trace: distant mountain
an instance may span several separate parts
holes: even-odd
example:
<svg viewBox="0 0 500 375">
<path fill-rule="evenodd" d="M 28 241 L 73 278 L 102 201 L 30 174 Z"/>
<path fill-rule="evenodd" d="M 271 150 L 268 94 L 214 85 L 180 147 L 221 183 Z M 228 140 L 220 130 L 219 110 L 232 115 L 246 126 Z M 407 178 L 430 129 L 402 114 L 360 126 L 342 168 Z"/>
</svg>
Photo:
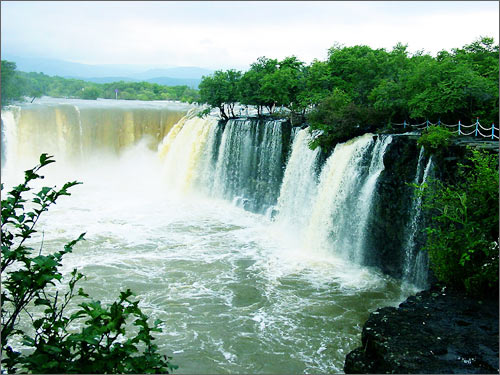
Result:
<svg viewBox="0 0 500 375">
<path fill-rule="evenodd" d="M 2 53 L 2 59 L 16 62 L 17 70 L 28 72 L 41 72 L 47 75 L 81 79 L 98 83 L 106 83 L 120 81 L 120 80 L 128 82 L 139 81 L 144 81 L 166 85 L 187 85 L 191 87 L 197 87 L 203 75 L 211 74 L 214 71 L 198 67 L 180 67 L 164 66 L 160 67 L 152 65 L 147 66 L 143 65 L 110 64 L 96 65 L 84 64 L 52 59 L 36 58 L 31 58 L 23 57 Z"/>
<path fill-rule="evenodd" d="M 150 69 L 142 73 L 136 75 L 137 78 L 148 79 L 153 79 L 156 77 L 166 77 L 188 79 L 200 79 L 204 76 L 211 74 L 214 71 L 206 69 L 197 67 L 172 67 L 174 68 L 160 69 Z"/>
<path fill-rule="evenodd" d="M 138 82 L 141 80 L 134 79 L 127 77 L 111 77 L 113 76 L 107 77 L 87 77 L 67 76 L 63 76 L 63 78 L 69 78 L 83 80 L 100 84 L 105 83 L 117 82 L 121 81 L 128 82 Z"/>
<path fill-rule="evenodd" d="M 192 88 L 197 88 L 200 82 L 201 82 L 201 78 L 183 78 L 161 77 L 155 77 L 146 80 L 147 82 L 161 84 L 159 85 L 173 86 L 186 85 Z"/>
<path fill-rule="evenodd" d="M 101 84 L 104 83 L 109 83 L 122 81 L 127 82 L 135 82 L 146 81 L 146 82 L 169 86 L 178 86 L 185 85 L 192 88 L 197 88 L 202 79 L 190 78 L 182 79 L 184 78 L 160 77 L 156 77 L 148 79 L 135 79 L 127 77 L 90 77 L 88 78 L 84 77 L 66 76 L 63 78 L 68 78 L 81 79 L 87 81 Z"/>
<path fill-rule="evenodd" d="M 2 52 L 2 59 L 16 62 L 18 70 L 28 72 L 41 72 L 53 76 L 61 76 L 83 78 L 95 77 L 118 76 L 130 77 L 130 76 L 144 71 L 151 67 L 128 65 L 94 65 L 77 63 L 60 60 L 37 58 L 14 56 Z"/>
</svg>

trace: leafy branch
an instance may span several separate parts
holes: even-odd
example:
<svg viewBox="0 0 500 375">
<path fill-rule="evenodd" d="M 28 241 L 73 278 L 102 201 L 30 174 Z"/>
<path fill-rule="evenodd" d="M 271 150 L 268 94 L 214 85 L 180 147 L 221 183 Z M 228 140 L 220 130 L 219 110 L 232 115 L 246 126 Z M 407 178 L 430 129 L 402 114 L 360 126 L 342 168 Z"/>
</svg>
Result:
<svg viewBox="0 0 500 375">
<path fill-rule="evenodd" d="M 68 189 L 81 183 L 76 181 L 65 183 L 61 189 L 53 187 L 42 187 L 30 201 L 33 208 L 29 208 L 24 195 L 31 190 L 30 183 L 35 180 L 45 178 L 39 174 L 40 169 L 54 162 L 53 157 L 42 153 L 38 166 L 25 172 L 25 179 L 23 183 L 14 187 L 2 202 L 1 215 L 2 255 L 1 266 L 2 288 L 1 322 L 2 366 L 9 374 L 22 370 L 35 373 L 168 373 L 178 367 L 170 363 L 171 358 L 160 354 L 154 341 L 153 332 L 162 332 L 157 320 L 151 328 L 148 318 L 131 298 L 133 294 L 129 289 L 121 293 L 118 299 L 109 306 L 103 306 L 100 301 L 93 300 L 82 288 L 76 289 L 77 283 L 85 277 L 77 269 L 73 270 L 66 289 L 62 294 L 57 288 L 64 278 L 59 270 L 64 255 L 72 252 L 75 245 L 84 239 L 85 233 L 64 245 L 63 249 L 42 256 L 42 245 L 38 253 L 26 243 L 36 231 L 35 227 L 43 213 L 62 196 L 70 196 Z M 14 337 L 21 337 L 23 344 L 32 349 L 27 353 L 16 351 L 11 344 Z M 68 316 L 67 309 L 76 296 L 84 300 L 76 312 Z M 30 321 L 34 332 L 32 336 L 19 329 L 20 320 Z M 137 327 L 137 333 L 128 338 L 126 330 L 132 326 Z M 38 308 L 43 308 L 43 312 L 37 312 Z M 73 327 L 83 327 L 78 331 Z"/>
</svg>

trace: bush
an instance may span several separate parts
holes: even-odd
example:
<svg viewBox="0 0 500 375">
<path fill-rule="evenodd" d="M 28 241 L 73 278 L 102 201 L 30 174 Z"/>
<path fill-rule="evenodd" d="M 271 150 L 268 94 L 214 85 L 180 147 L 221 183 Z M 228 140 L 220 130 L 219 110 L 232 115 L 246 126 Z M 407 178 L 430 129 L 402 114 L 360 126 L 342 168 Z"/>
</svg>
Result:
<svg viewBox="0 0 500 375">
<path fill-rule="evenodd" d="M 378 115 L 373 107 L 357 105 L 350 100 L 349 96 L 339 89 L 335 89 L 332 95 L 327 98 L 316 107 L 308 116 L 311 131 L 321 131 L 321 135 L 314 138 L 310 145 L 313 150 L 320 145 L 326 151 L 331 150 L 337 143 L 344 142 L 350 139 L 376 129 L 380 123 Z"/>
<path fill-rule="evenodd" d="M 451 132 L 447 128 L 439 126 L 430 126 L 422 132 L 422 134 L 417 142 L 419 146 L 423 146 L 426 152 L 434 154 L 441 154 L 447 149 L 450 144 L 452 139 L 457 135 Z"/>
<path fill-rule="evenodd" d="M 211 108 L 205 108 L 204 110 L 200 111 L 197 113 L 197 117 L 202 118 L 206 117 L 207 116 L 211 113 Z"/>
<path fill-rule="evenodd" d="M 159 354 L 152 333 L 162 331 L 157 320 L 151 328 L 148 323 L 148 317 L 139 309 L 137 301 L 132 301 L 130 289 L 121 293 L 119 299 L 109 306 L 103 306 L 100 301 L 91 300 L 82 288 L 77 290 L 76 285 L 84 276 L 74 268 L 65 293 L 59 293 L 54 287 L 63 280 L 59 269 L 64 255 L 71 252 L 74 246 L 84 238 L 84 234 L 65 245 L 63 250 L 53 252 L 42 256 L 42 248 L 35 250 L 26 243 L 36 231 L 35 227 L 40 217 L 60 196 L 69 195 L 68 189 L 80 183 L 75 181 L 67 183 L 60 189 L 44 187 L 32 198 L 29 204 L 32 208 L 25 207 L 26 200 L 23 195 L 31 190 L 28 183 L 44 177 L 38 174 L 41 168 L 53 162 L 53 158 L 42 153 L 39 166 L 25 172 L 25 182 L 13 188 L 1 203 L 1 218 L 2 251 L 1 268 L 2 287 L 1 324 L 2 366 L 8 373 L 26 372 L 39 373 L 167 373 L 176 367 L 169 362 L 170 358 Z M 69 316 L 66 312 L 69 303 L 77 296 L 82 301 L 77 311 Z M 32 349 L 27 353 L 17 352 L 12 346 L 12 340 L 21 338 L 23 345 Z M 21 319 L 32 324 L 33 337 L 19 329 L 19 323 Z M 126 331 L 135 325 L 133 334 L 129 338 Z M 42 309 L 40 313 L 33 312 Z"/>
<path fill-rule="evenodd" d="M 83 91 L 81 93 L 81 98 L 84 99 L 91 100 L 95 100 L 101 95 L 100 90 L 96 87 L 85 87 Z"/>
<path fill-rule="evenodd" d="M 446 184 L 438 180 L 432 179 L 422 186 L 423 206 L 432 216 L 432 224 L 426 229 L 427 239 L 424 249 L 428 251 L 431 267 L 439 281 L 457 289 L 462 289 L 469 293 L 486 295 L 493 292 L 498 296 L 499 244 L 499 227 L 498 194 L 499 190 L 498 175 L 498 156 L 489 154 L 484 151 L 470 149 L 466 164 L 459 164 L 458 180 L 457 184 Z"/>
</svg>

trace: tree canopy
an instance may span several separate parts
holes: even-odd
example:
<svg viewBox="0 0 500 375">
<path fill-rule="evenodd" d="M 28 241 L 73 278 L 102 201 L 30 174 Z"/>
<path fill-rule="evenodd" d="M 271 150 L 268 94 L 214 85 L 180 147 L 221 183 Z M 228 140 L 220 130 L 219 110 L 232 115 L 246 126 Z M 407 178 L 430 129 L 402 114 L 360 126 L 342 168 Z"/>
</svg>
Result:
<svg viewBox="0 0 500 375">
<path fill-rule="evenodd" d="M 22 86 L 19 78 L 16 72 L 16 64 L 13 62 L 2 60 L 1 63 L 1 101 L 2 105 L 7 104 L 11 101 L 18 100 L 22 99 L 23 93 Z"/>
<path fill-rule="evenodd" d="M 118 99 L 133 100 L 177 100 L 190 103 L 199 101 L 199 91 L 185 85 L 177 86 L 167 86 L 146 82 L 127 82 L 123 81 L 100 84 L 77 79 L 70 79 L 57 76 L 49 76 L 42 73 L 16 71 L 16 64 L 2 59 L 2 104 L 8 104 L 15 101 L 22 101 L 24 97 L 36 98 L 42 96 L 89 99 L 105 98 L 112 99 L 116 98 L 115 90 L 118 90 Z"/>
<path fill-rule="evenodd" d="M 407 45 L 399 43 L 389 51 L 361 45 L 347 47 L 336 44 L 330 48 L 325 61 L 315 60 L 308 65 L 293 55 L 280 60 L 260 56 L 246 72 L 232 72 L 237 75 L 237 79 L 230 79 L 229 71 L 219 70 L 212 75 L 203 77 L 200 87 L 201 101 L 221 110 L 221 116 L 225 119 L 235 115 L 226 109 L 237 103 L 255 106 L 260 116 L 265 108 L 270 115 L 280 106 L 287 108 L 290 116 L 298 115 L 302 122 L 307 121 L 312 128 L 323 131 L 313 145 L 329 147 L 347 136 L 363 131 L 372 131 L 391 123 L 422 122 L 428 119 L 434 122 L 457 123 L 459 119 L 464 123 L 473 122 L 478 116 L 487 127 L 498 119 L 499 92 L 498 83 L 499 48 L 492 38 L 483 37 L 471 43 L 450 51 L 442 50 L 435 57 L 420 51 L 410 54 Z"/>
</svg>

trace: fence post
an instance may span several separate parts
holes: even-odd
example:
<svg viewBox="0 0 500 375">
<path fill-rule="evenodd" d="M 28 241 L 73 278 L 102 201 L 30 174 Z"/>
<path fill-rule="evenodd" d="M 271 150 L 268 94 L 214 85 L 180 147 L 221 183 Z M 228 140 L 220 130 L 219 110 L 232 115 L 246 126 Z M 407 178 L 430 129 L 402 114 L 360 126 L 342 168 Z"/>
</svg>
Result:
<svg viewBox="0 0 500 375">
<path fill-rule="evenodd" d="M 478 123 L 479 125 L 478 116 L 476 122 L 475 136 L 477 137 L 478 129 Z"/>
<path fill-rule="evenodd" d="M 459 119 L 458 126 L 458 135 L 461 135 L 461 123 Z"/>
<path fill-rule="evenodd" d="M 494 123 L 492 123 L 492 140 L 494 140 Z"/>
<path fill-rule="evenodd" d="M 406 127 L 406 121 L 404 120 L 403 126 L 404 124 L 404 130 Z"/>
<path fill-rule="evenodd" d="M 438 126 L 440 126 L 441 122 L 440 123 L 440 119 L 438 119 Z"/>
<path fill-rule="evenodd" d="M 426 120 L 426 129 L 427 129 L 429 124 L 429 120 Z"/>
</svg>

